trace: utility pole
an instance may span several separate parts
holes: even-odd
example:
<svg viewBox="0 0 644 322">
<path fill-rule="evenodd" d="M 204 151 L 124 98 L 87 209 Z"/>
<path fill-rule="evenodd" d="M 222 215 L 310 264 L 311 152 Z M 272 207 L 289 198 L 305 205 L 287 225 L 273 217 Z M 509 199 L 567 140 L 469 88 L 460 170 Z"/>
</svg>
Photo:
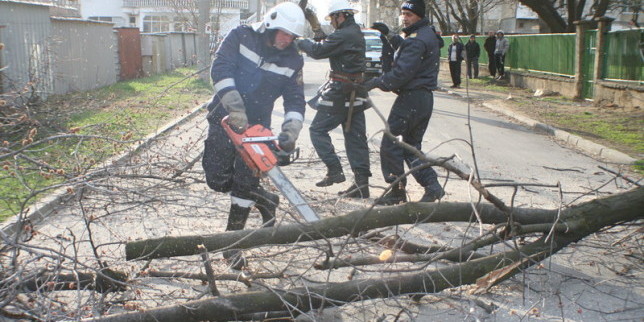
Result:
<svg viewBox="0 0 644 322">
<path fill-rule="evenodd" d="M 210 12 L 211 0 L 198 0 L 198 12 L 199 14 L 197 26 L 197 35 L 198 39 L 197 44 L 197 50 L 198 66 L 199 70 L 205 70 L 200 73 L 200 77 L 208 82 L 209 78 L 208 67 L 211 63 L 209 43 L 210 43 L 210 34 L 207 33 L 206 26 L 210 19 Z"/>
</svg>

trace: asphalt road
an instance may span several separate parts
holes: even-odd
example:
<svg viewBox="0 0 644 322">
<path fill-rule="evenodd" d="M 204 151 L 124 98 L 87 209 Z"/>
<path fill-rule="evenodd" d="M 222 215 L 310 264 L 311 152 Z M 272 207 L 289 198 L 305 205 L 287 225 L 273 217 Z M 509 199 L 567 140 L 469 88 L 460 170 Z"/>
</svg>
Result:
<svg viewBox="0 0 644 322">
<path fill-rule="evenodd" d="M 551 136 L 545 135 L 481 106 L 480 98 L 469 104 L 467 98 L 453 95 L 445 91 L 435 91 L 434 96 L 434 109 L 431 121 L 423 142 L 423 151 L 433 156 L 449 157 L 455 155 L 472 168 L 476 163 L 479 174 L 485 184 L 518 183 L 533 185 L 552 185 L 561 184 L 564 204 L 573 201 L 582 194 L 590 192 L 613 179 L 613 175 L 602 170 L 597 166 L 611 167 L 584 154 L 554 141 Z M 384 186 L 378 156 L 383 123 L 374 110 L 368 110 L 366 114 L 368 136 L 371 141 L 373 185 Z M 533 187 L 520 190 L 516 197 L 517 205 L 543 206 L 554 207 L 561 203 L 558 188 Z M 306 97 L 311 98 L 326 75 L 328 68 L 328 61 L 317 61 L 307 58 L 304 73 Z M 371 90 L 371 97 L 378 110 L 386 117 L 395 99 L 395 93 Z M 462 201 L 467 198 L 467 185 L 451 178 L 446 188 L 446 201 Z M 299 139 L 300 148 L 313 154 L 306 125 Z M 344 157 L 343 135 L 340 127 L 332 133 L 338 152 Z M 412 200 L 418 200 L 423 193 L 413 179 L 408 184 Z M 508 203 L 514 188 L 492 189 Z M 598 193 L 609 193 L 619 190 L 620 184 L 601 188 Z M 307 125 L 312 119 L 315 111 L 307 109 Z M 319 178 L 324 176 L 324 167 L 320 165 Z M 440 176 L 445 180 L 446 171 L 438 170 Z M 345 161 L 345 172 L 350 171 Z M 281 111 L 278 104 L 275 111 Z M 473 141 L 473 150 L 469 143 Z M 336 191 L 330 188 L 325 190 Z"/>
</svg>

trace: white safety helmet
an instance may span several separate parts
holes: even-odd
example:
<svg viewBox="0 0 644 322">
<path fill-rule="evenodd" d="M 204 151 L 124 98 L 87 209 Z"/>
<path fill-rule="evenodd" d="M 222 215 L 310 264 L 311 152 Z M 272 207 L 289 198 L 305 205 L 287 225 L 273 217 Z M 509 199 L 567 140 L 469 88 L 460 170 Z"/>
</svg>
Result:
<svg viewBox="0 0 644 322">
<path fill-rule="evenodd" d="M 265 14 L 262 24 L 266 29 L 278 29 L 300 37 L 304 34 L 305 24 L 305 18 L 303 10 L 297 5 L 291 2 L 283 2 L 272 8 Z"/>
<path fill-rule="evenodd" d="M 359 12 L 357 9 L 353 8 L 347 0 L 333 0 L 329 6 L 328 13 L 326 17 L 325 18 L 326 20 L 330 20 L 330 16 L 335 13 L 343 12 L 347 12 L 353 14 L 355 14 Z"/>
</svg>

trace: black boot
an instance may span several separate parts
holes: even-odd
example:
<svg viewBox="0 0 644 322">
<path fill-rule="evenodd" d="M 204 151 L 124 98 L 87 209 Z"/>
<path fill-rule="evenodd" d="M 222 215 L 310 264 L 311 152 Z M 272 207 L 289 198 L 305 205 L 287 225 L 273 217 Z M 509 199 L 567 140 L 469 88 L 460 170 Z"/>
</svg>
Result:
<svg viewBox="0 0 644 322">
<path fill-rule="evenodd" d="M 420 198 L 420 202 L 433 202 L 437 200 L 440 200 L 445 194 L 445 193 L 442 187 L 439 183 L 436 183 L 429 186 L 425 187 L 425 192 L 421 199 Z"/>
<path fill-rule="evenodd" d="M 343 195 L 344 197 L 364 199 L 369 198 L 369 179 L 367 176 L 355 175 L 355 182 L 346 190 L 338 192 L 339 195 Z"/>
<path fill-rule="evenodd" d="M 399 184 L 394 185 L 390 191 L 380 198 L 376 200 L 376 205 L 393 205 L 408 201 L 407 200 L 406 192 L 402 183 L 397 183 Z"/>
<path fill-rule="evenodd" d="M 250 211 L 250 208 L 243 207 L 233 204 L 231 204 L 226 231 L 242 230 L 244 227 Z M 223 256 L 231 266 L 232 269 L 240 270 L 247 265 L 246 259 L 241 255 L 241 251 L 234 249 L 228 250 L 222 253 Z"/>
<path fill-rule="evenodd" d="M 264 227 L 272 227 L 275 223 L 275 217 L 276 209 L 279 204 L 279 196 L 275 194 L 269 192 L 265 190 L 260 186 L 257 191 L 258 192 L 253 193 L 253 199 L 256 203 L 255 206 L 259 211 L 262 217 Z"/>
<path fill-rule="evenodd" d="M 343 172 L 341 165 L 339 163 L 336 165 L 327 168 L 327 173 L 324 179 L 316 183 L 316 186 L 323 187 L 330 186 L 336 183 L 341 183 L 347 180 Z"/>
</svg>

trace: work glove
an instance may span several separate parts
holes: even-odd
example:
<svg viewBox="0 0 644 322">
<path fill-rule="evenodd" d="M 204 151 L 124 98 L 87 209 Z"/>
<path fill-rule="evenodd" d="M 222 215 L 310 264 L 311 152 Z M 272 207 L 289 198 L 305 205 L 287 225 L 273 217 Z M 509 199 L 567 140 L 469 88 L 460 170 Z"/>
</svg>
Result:
<svg viewBox="0 0 644 322">
<path fill-rule="evenodd" d="M 278 136 L 278 142 L 281 149 L 287 152 L 292 152 L 295 148 L 295 144 L 303 125 L 302 126 L 302 121 L 295 119 L 290 119 L 285 121 L 282 125 L 282 132 Z"/>
<path fill-rule="evenodd" d="M 325 39 L 326 39 L 327 35 L 320 29 L 314 31 L 314 35 L 313 40 L 317 42 L 319 42 Z"/>
<path fill-rule="evenodd" d="M 377 78 L 372 78 L 362 83 L 361 85 L 364 90 L 369 91 L 374 88 L 378 87 L 377 84 L 378 86 Z"/>
<path fill-rule="evenodd" d="M 231 126 L 232 130 L 239 134 L 243 133 L 248 127 L 248 121 L 246 113 L 244 104 L 241 96 L 238 91 L 233 90 L 224 94 L 221 98 L 221 102 L 224 107 L 229 115 L 227 123 Z"/>
</svg>

